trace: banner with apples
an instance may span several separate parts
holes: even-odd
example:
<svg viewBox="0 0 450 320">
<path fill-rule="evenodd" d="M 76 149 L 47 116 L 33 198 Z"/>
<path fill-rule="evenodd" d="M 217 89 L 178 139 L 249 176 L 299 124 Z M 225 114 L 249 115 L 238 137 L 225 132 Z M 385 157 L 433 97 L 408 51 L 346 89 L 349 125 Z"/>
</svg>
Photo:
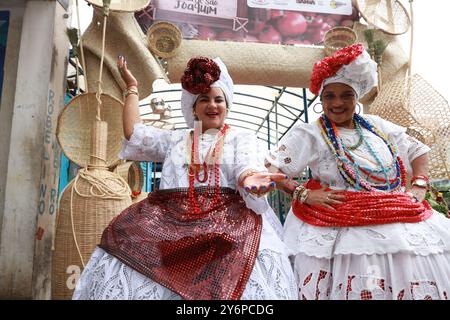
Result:
<svg viewBox="0 0 450 320">
<path fill-rule="evenodd" d="M 268 43 L 288 45 L 321 45 L 326 31 L 337 26 L 343 26 L 352 27 L 354 22 L 359 20 L 359 13 L 351 0 L 330 1 L 320 0 L 161 0 L 153 2 L 145 9 L 134 14 L 144 33 L 154 21 L 162 20 L 169 21 L 178 25 L 185 39 L 232 41 L 259 43 Z M 336 6 L 334 11 L 327 10 L 334 13 L 323 13 L 325 2 L 327 7 Z M 351 14 L 339 14 L 345 10 Z M 299 8 L 309 8 L 303 12 Z M 282 10 L 278 8 L 287 8 L 290 10 Z"/>
<path fill-rule="evenodd" d="M 247 0 L 248 7 L 270 9 L 286 10 L 307 12 L 324 13 L 330 14 L 349 15 L 352 13 L 352 0 L 342 0 L 338 1 L 334 0 Z"/>
</svg>

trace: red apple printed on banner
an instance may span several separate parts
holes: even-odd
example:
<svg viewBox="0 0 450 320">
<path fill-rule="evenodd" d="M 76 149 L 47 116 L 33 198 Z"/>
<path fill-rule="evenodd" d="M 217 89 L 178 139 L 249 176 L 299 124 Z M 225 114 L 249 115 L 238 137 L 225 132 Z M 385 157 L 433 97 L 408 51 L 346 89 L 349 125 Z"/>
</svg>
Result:
<svg viewBox="0 0 450 320">
<path fill-rule="evenodd" d="M 294 11 L 274 9 L 267 9 L 247 7 L 247 15 L 239 18 L 248 19 L 245 25 L 233 30 L 231 24 L 229 28 L 217 27 L 213 20 L 205 19 L 204 23 L 198 24 L 198 20 L 194 23 L 184 22 L 190 24 L 190 28 L 196 29 L 194 39 L 205 40 L 228 41 L 237 41 L 254 43 L 256 42 L 277 44 L 298 45 L 322 45 L 324 36 L 327 31 L 337 26 L 344 26 L 352 28 L 355 21 L 359 21 L 360 16 L 356 7 L 352 5 L 352 11 L 351 15 L 342 15 L 307 12 Z M 135 13 L 135 17 L 144 32 L 145 32 L 153 22 L 149 10 Z M 170 21 L 176 23 L 180 21 Z"/>
</svg>

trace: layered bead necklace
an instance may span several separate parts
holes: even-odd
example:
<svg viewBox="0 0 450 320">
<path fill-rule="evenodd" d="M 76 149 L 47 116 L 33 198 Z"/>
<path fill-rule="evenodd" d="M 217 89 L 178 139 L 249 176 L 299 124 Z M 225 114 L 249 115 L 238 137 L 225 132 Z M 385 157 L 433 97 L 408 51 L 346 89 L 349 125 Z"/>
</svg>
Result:
<svg viewBox="0 0 450 320">
<path fill-rule="evenodd" d="M 358 143 L 352 147 L 346 147 L 339 136 L 339 131 L 335 124 L 327 118 L 324 113 L 319 120 L 322 135 L 335 156 L 340 175 L 349 185 L 358 191 L 362 189 L 369 191 L 400 191 L 404 190 L 406 183 L 406 176 L 404 167 L 401 159 L 398 155 L 397 150 L 388 140 L 383 133 L 361 116 L 356 114 L 353 117 L 355 125 L 359 138 Z M 363 134 L 362 128 L 364 128 L 378 137 L 385 143 L 389 150 L 391 155 L 394 160 L 390 165 L 385 166 Z M 367 147 L 370 153 L 379 167 L 375 169 L 359 164 L 349 151 L 354 150 L 363 144 Z M 389 180 L 389 172 L 395 168 L 395 178 Z M 362 177 L 361 173 L 365 174 L 377 183 L 372 183 Z"/>
<path fill-rule="evenodd" d="M 223 148 L 225 137 L 229 129 L 229 125 L 225 124 L 221 130 L 217 134 L 215 140 L 210 147 L 202 164 L 200 164 L 198 145 L 198 137 L 193 137 L 193 133 L 192 131 L 190 137 L 192 141 L 191 143 L 189 171 L 189 185 L 188 194 L 190 206 L 196 216 L 206 213 L 210 210 L 218 205 L 222 201 L 220 195 L 220 158 L 223 152 Z M 210 206 L 206 209 L 202 209 L 196 198 L 194 185 L 195 179 L 200 183 L 208 182 L 206 193 L 213 196 Z M 211 184 L 213 174 L 214 176 L 214 190 Z M 200 174 L 203 170 L 203 176 L 201 179 Z"/>
</svg>

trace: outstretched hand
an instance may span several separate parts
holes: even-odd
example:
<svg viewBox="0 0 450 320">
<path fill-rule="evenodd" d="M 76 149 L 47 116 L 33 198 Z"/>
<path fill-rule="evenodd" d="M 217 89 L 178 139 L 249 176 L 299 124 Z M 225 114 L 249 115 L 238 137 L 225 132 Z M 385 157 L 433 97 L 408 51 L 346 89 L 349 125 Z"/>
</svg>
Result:
<svg viewBox="0 0 450 320">
<path fill-rule="evenodd" d="M 258 196 L 262 196 L 274 190 L 276 186 L 276 182 L 281 180 L 286 179 L 286 175 L 281 173 L 259 172 L 245 178 L 242 183 L 245 190 L 250 193 Z"/>
<path fill-rule="evenodd" d="M 138 83 L 136 79 L 131 72 L 127 67 L 127 63 L 124 57 L 120 55 L 118 58 L 117 62 L 117 66 L 120 73 L 121 77 L 125 83 L 127 88 L 128 88 L 132 86 L 138 87 Z"/>
</svg>

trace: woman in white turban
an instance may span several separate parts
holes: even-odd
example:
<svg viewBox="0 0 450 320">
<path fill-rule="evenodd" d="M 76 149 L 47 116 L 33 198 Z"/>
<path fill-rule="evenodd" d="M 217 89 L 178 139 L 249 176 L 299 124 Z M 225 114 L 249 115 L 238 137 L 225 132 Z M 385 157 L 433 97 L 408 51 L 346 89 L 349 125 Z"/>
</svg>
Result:
<svg viewBox="0 0 450 320">
<path fill-rule="evenodd" d="M 268 173 L 258 158 L 257 139 L 254 133 L 235 129 L 225 123 L 227 113 L 233 102 L 233 82 L 221 60 L 197 57 L 190 60 L 181 81 L 183 89 L 181 101 L 182 111 L 189 129 L 185 130 L 162 130 L 141 124 L 139 116 L 137 82 L 127 67 L 123 57 L 119 57 L 118 66 L 127 87 L 124 110 L 124 126 L 125 140 L 120 154 L 121 158 L 133 160 L 163 162 L 160 189 L 149 194 L 148 198 L 128 208 L 112 221 L 103 234 L 101 241 L 79 279 L 73 298 L 82 299 L 297 299 L 296 286 L 286 247 L 277 233 L 282 227 L 263 195 L 275 187 L 272 180 L 283 179 L 285 175 Z"/>
<path fill-rule="evenodd" d="M 377 84 L 377 66 L 360 43 L 344 48 L 316 63 L 312 71 L 310 91 L 320 96 L 324 112 L 317 122 L 306 124 L 297 124 L 281 139 L 277 148 L 273 150 L 267 158 L 267 167 L 276 172 L 282 172 L 292 177 L 301 176 L 305 167 L 309 166 L 313 179 L 305 185 L 295 186 L 283 180 L 279 186 L 288 185 L 293 198 L 292 206 L 284 226 L 284 241 L 294 252 L 293 261 L 300 299 L 447 299 L 450 288 L 450 220 L 435 211 L 423 200 L 428 184 L 428 147 L 406 134 L 406 129 L 373 115 L 359 115 L 355 113 L 356 102 Z M 406 189 L 408 179 L 412 185 Z"/>
</svg>

